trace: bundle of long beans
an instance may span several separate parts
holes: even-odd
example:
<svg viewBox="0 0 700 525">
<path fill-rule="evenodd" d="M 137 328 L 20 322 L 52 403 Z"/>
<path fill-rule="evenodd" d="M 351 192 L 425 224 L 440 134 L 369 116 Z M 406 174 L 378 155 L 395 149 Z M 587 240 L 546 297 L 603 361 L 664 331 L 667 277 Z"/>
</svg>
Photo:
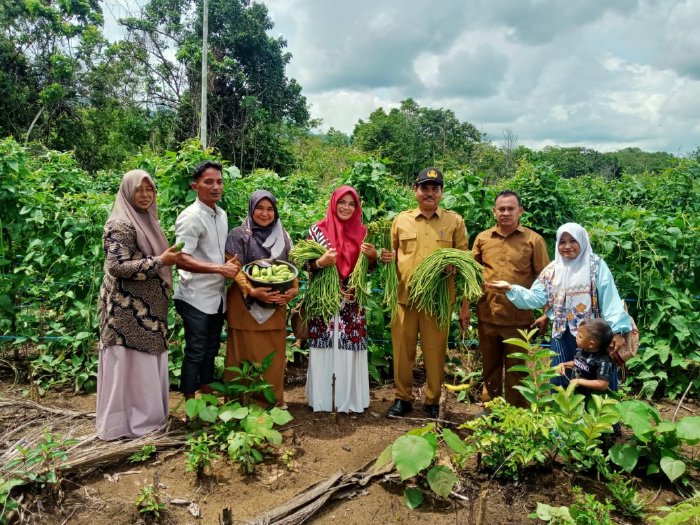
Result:
<svg viewBox="0 0 700 525">
<path fill-rule="evenodd" d="M 483 273 L 483 267 L 475 261 L 471 253 L 466 251 L 453 248 L 438 249 L 423 260 L 415 269 L 408 283 L 409 291 L 409 303 L 414 307 L 436 318 L 441 329 L 446 329 L 449 325 L 451 318 L 451 308 L 448 284 L 450 276 L 444 272 L 446 268 L 452 264 L 456 272 L 454 278 L 457 298 L 461 297 L 471 302 L 475 301 L 482 295 Z"/>
<path fill-rule="evenodd" d="M 310 276 L 302 303 L 301 311 L 305 320 L 320 318 L 327 322 L 339 309 L 341 300 L 340 277 L 336 266 L 329 266 L 320 269 Z M 324 246 L 313 240 L 302 240 L 295 244 L 290 253 L 290 259 L 299 267 L 303 267 L 308 263 L 316 260 L 324 254 L 327 250 Z"/>
<path fill-rule="evenodd" d="M 348 284 L 350 288 L 354 290 L 355 301 L 361 306 L 366 306 L 371 292 L 371 283 L 369 277 L 369 259 L 364 253 L 360 252 L 358 259 L 349 278 Z M 376 223 L 370 223 L 367 228 L 367 233 L 363 242 L 375 244 L 375 228 L 372 226 Z"/>
<path fill-rule="evenodd" d="M 383 265 L 382 273 L 384 293 L 383 294 L 383 303 L 385 310 L 390 314 L 392 321 L 395 315 L 398 303 L 397 292 L 398 280 L 395 260 Z M 377 250 L 381 251 L 382 248 L 392 252 L 393 248 L 391 237 L 391 220 L 387 219 L 381 219 L 371 224 L 374 228 L 375 241 Z"/>
</svg>

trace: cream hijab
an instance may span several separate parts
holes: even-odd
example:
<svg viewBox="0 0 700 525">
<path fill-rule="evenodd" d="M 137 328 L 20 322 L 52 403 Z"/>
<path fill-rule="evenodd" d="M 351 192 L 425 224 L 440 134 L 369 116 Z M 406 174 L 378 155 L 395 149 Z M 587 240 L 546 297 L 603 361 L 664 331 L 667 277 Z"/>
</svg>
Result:
<svg viewBox="0 0 700 525">
<path fill-rule="evenodd" d="M 154 201 L 148 209 L 143 211 L 134 205 L 136 188 L 140 185 L 143 180 L 147 180 L 156 192 L 156 186 L 150 175 L 142 170 L 132 170 L 125 174 L 118 190 L 113 208 L 106 224 L 116 220 L 128 223 L 135 227 L 137 238 L 137 246 L 145 256 L 160 256 L 168 247 L 168 243 L 159 222 L 156 200 L 154 194 Z M 168 287 L 172 288 L 172 272 L 170 266 L 161 266 L 157 272 Z"/>
</svg>

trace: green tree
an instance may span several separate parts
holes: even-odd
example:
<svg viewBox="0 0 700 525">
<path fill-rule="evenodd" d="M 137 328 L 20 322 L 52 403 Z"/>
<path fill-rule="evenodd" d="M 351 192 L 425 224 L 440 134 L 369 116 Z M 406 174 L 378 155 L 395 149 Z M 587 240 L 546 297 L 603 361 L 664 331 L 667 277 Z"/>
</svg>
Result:
<svg viewBox="0 0 700 525">
<path fill-rule="evenodd" d="M 222 155 L 246 173 L 262 166 L 285 174 L 294 162 L 290 144 L 298 138 L 299 129 L 306 129 L 311 119 L 299 84 L 286 76 L 286 67 L 292 55 L 284 51 L 287 42 L 282 38 L 272 38 L 268 33 L 274 26 L 264 5 L 246 0 L 209 0 L 208 134 L 210 146 L 218 148 Z M 182 140 L 198 135 L 199 121 L 199 97 L 201 82 L 202 2 L 194 0 L 151 0 L 145 8 L 143 18 L 123 20 L 133 42 L 142 42 L 150 54 L 140 58 L 150 71 L 149 94 L 159 93 L 160 100 L 177 109 L 176 138 Z M 177 47 L 177 61 L 168 60 L 165 50 L 170 43 Z"/>
<path fill-rule="evenodd" d="M 617 160 L 613 155 L 601 153 L 593 149 L 582 147 L 560 147 L 548 146 L 532 155 L 532 160 L 551 164 L 556 172 L 564 178 L 572 178 L 587 175 L 599 175 L 607 177 L 617 177 L 621 173 Z"/>
<path fill-rule="evenodd" d="M 611 156 L 615 158 L 620 167 L 620 170 L 624 173 L 634 174 L 651 173 L 659 173 L 675 164 L 676 159 L 672 154 L 664 152 L 645 152 L 638 148 L 626 148 L 612 153 Z"/>
<path fill-rule="evenodd" d="M 10 66 L 3 76 L 3 94 L 8 93 L 9 97 L 2 96 L 2 106 L 24 102 L 24 110 L 10 112 L 12 122 L 3 127 L 19 138 L 31 134 L 31 138 L 39 138 L 48 145 L 60 149 L 69 149 L 75 136 L 82 129 L 77 109 L 82 95 L 80 80 L 86 65 L 91 60 L 96 41 L 101 38 L 99 29 L 104 21 L 98 0 L 26 0 L 12 1 L 4 0 L 0 12 L 2 27 L 1 45 L 3 62 Z M 26 87 L 20 84 L 25 81 L 29 82 Z"/>
<path fill-rule="evenodd" d="M 395 108 L 386 113 L 382 107 L 371 114 L 367 122 L 360 120 L 354 129 L 353 138 L 355 144 L 361 149 L 386 160 L 391 164 L 392 172 L 405 182 L 410 182 L 421 168 L 434 164 L 444 169 L 456 169 L 468 163 L 475 144 L 482 140 L 482 135 L 471 123 L 459 121 L 452 110 L 423 108 L 410 98 L 401 102 L 400 108 Z"/>
</svg>

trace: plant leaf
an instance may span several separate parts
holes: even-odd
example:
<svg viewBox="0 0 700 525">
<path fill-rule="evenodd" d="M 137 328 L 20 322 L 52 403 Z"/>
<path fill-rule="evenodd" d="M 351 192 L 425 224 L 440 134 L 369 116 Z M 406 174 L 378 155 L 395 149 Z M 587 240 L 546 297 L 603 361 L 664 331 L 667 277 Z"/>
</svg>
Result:
<svg viewBox="0 0 700 525">
<path fill-rule="evenodd" d="M 444 498 L 447 498 L 451 492 L 458 479 L 454 472 L 449 467 L 442 465 L 438 465 L 429 470 L 426 477 L 430 487 L 435 493 Z"/>
<path fill-rule="evenodd" d="M 270 414 L 274 423 L 281 426 L 287 423 L 292 420 L 293 420 L 293 416 L 286 410 L 281 409 L 277 407 L 271 408 Z"/>
<path fill-rule="evenodd" d="M 407 487 L 404 492 L 404 501 L 407 506 L 412 510 L 416 508 L 422 504 L 424 497 L 423 492 L 417 488 Z"/>
<path fill-rule="evenodd" d="M 199 411 L 199 418 L 206 422 L 213 423 L 216 421 L 218 414 L 218 408 L 212 405 L 208 405 L 204 407 Z"/>
<path fill-rule="evenodd" d="M 442 435 L 445 442 L 453 451 L 459 454 L 465 454 L 468 450 L 467 446 L 457 434 L 451 430 L 446 428 L 442 431 Z"/>
<path fill-rule="evenodd" d="M 637 463 L 639 456 L 639 449 L 629 443 L 617 444 L 610 448 L 609 456 L 613 462 L 628 472 L 632 472 Z"/>
<path fill-rule="evenodd" d="M 691 442 L 700 440 L 700 416 L 690 416 L 682 419 L 677 423 L 676 430 L 676 435 L 681 439 Z"/>
<path fill-rule="evenodd" d="M 392 456 L 402 481 L 414 476 L 424 469 L 428 467 L 433 460 L 434 452 L 431 444 L 421 437 L 404 435 L 398 438 L 392 445 Z"/>
<path fill-rule="evenodd" d="M 668 456 L 661 457 L 660 464 L 661 470 L 666 474 L 670 481 L 674 481 L 678 478 L 684 473 L 686 468 L 684 462 Z"/>
<path fill-rule="evenodd" d="M 651 421 L 652 414 L 649 405 L 640 401 L 632 400 L 630 401 L 625 401 L 617 405 L 617 409 L 620 414 L 622 422 L 631 428 L 635 435 L 642 436 L 650 432 L 653 428 Z"/>
<path fill-rule="evenodd" d="M 377 472 L 392 461 L 392 445 L 388 445 L 382 452 L 378 457 L 373 467 L 372 468 L 373 472 Z"/>
<path fill-rule="evenodd" d="M 248 408 L 240 406 L 237 407 L 233 406 L 225 406 L 219 411 L 218 416 L 222 421 L 226 422 L 234 418 L 238 420 L 244 419 L 248 414 Z"/>
</svg>

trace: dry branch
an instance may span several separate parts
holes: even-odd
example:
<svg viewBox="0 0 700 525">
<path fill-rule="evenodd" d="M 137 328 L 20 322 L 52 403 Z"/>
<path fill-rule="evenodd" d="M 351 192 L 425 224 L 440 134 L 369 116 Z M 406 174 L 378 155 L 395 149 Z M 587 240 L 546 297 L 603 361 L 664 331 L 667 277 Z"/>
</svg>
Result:
<svg viewBox="0 0 700 525">
<path fill-rule="evenodd" d="M 44 417 L 35 419 L 33 428 L 27 429 L 25 424 L 4 434 L 0 443 L 7 443 L 8 438 L 15 434 L 21 429 L 23 433 L 20 440 L 15 441 L 0 454 L 0 477 L 7 479 L 27 479 L 30 473 L 40 477 L 53 470 L 60 471 L 63 475 L 82 471 L 120 461 L 148 445 L 161 449 L 180 447 L 186 443 L 187 434 L 179 430 L 171 430 L 168 424 L 156 431 L 132 440 L 102 441 L 93 432 L 85 433 L 85 424 L 74 425 L 76 418 L 91 418 L 92 414 L 48 409 Z M 47 432 L 59 433 L 62 439 L 73 439 L 78 442 L 66 449 L 67 459 L 59 464 L 53 461 L 49 463 L 40 462 L 27 466 L 23 462 L 11 468 L 5 467 L 9 462 L 22 457 L 19 448 L 30 449 L 37 447 L 43 440 Z M 0 408 L 10 406 L 14 408 L 40 410 L 46 407 L 27 401 L 9 403 L 2 402 Z M 94 430 L 93 422 L 89 422 L 89 429 Z"/>
<path fill-rule="evenodd" d="M 13 414 L 9 411 L 16 411 L 21 409 L 37 411 L 65 417 L 84 418 L 95 418 L 95 412 L 80 412 L 50 407 L 27 400 L 12 400 L 8 401 L 0 400 L 0 413 L 7 414 Z"/>
<path fill-rule="evenodd" d="M 290 501 L 258 516 L 252 520 L 247 522 L 246 525 L 300 525 L 313 516 L 327 501 L 335 496 L 340 490 L 353 490 L 363 487 L 374 478 L 385 475 L 393 469 L 392 462 L 377 471 L 367 471 L 368 467 L 376 462 L 376 458 L 357 471 L 344 475 L 342 470 L 337 472 L 324 481 L 307 487 Z"/>
</svg>

